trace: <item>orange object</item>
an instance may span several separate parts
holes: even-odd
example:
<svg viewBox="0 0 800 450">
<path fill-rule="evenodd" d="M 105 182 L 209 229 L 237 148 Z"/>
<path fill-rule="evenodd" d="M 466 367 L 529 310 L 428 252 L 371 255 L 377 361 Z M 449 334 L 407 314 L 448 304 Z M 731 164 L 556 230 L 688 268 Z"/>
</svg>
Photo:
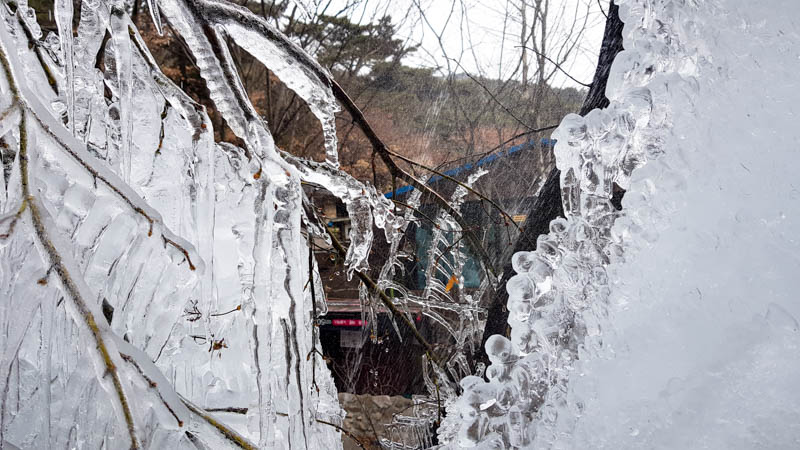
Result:
<svg viewBox="0 0 800 450">
<path fill-rule="evenodd" d="M 449 280 L 446 286 L 446 292 L 450 292 L 454 286 L 458 284 L 457 276 L 453 275 L 452 275 Z"/>
</svg>

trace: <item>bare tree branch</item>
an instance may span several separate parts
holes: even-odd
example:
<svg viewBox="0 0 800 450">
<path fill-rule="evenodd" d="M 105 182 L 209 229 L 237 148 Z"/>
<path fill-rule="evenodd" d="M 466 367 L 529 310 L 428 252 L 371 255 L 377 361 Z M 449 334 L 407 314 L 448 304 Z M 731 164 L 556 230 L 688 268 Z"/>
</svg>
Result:
<svg viewBox="0 0 800 450">
<path fill-rule="evenodd" d="M 521 125 L 530 130 L 535 128 L 523 121 L 515 115 L 512 111 L 496 98 L 496 96 L 481 82 L 464 69 L 459 62 L 453 59 L 452 61 L 456 63 L 464 72 L 467 77 L 468 77 L 482 88 L 498 106 L 499 106 L 509 115 Z"/>
<path fill-rule="evenodd" d="M 535 53 L 545 59 L 552 64 L 565 75 L 573 81 L 585 87 L 591 87 L 591 85 L 580 81 L 575 78 L 564 69 L 562 68 L 560 64 L 553 60 L 551 58 L 535 49 L 528 47 L 522 47 L 534 52 Z M 521 47 L 520 45 L 516 47 Z"/>
<path fill-rule="evenodd" d="M 377 135 L 360 110 L 341 87 L 333 80 L 331 80 L 334 95 L 350 114 L 356 124 L 360 127 L 371 144 L 388 168 L 392 175 L 405 181 L 421 191 L 432 196 L 437 205 L 446 211 L 456 221 L 467 236 L 468 241 L 483 263 L 486 270 L 494 276 L 495 272 L 490 258 L 476 236 L 469 230 L 466 222 L 459 212 L 454 209 L 441 195 L 398 166 L 394 161 L 388 147 Z"/>
</svg>

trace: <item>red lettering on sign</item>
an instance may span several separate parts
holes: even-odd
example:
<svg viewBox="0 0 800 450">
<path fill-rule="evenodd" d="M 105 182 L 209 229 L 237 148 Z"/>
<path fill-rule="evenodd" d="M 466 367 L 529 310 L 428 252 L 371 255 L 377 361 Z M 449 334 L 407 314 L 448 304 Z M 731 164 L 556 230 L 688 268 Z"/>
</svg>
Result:
<svg viewBox="0 0 800 450">
<path fill-rule="evenodd" d="M 363 325 L 363 321 L 360 319 L 333 319 L 331 322 L 333 326 L 339 326 L 360 327 Z"/>
</svg>

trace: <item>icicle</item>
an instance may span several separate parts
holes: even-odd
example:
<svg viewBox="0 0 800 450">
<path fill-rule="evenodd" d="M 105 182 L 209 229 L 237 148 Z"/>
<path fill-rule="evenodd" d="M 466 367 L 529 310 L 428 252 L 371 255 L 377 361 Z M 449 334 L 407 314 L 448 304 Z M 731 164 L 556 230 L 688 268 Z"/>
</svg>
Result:
<svg viewBox="0 0 800 450">
<path fill-rule="evenodd" d="M 75 90 L 73 36 L 72 24 L 73 20 L 73 5 L 72 0 L 55 0 L 55 17 L 61 45 L 61 51 L 65 72 L 65 78 L 64 83 L 67 111 L 67 118 L 70 130 L 74 135 L 75 129 Z"/>
<path fill-rule="evenodd" d="M 391 203 L 383 196 L 377 193 L 373 186 L 359 182 L 350 175 L 333 167 L 328 164 L 305 160 L 293 156 L 283 152 L 282 156 L 299 170 L 300 177 L 305 182 L 314 184 L 322 187 L 337 197 L 346 205 L 352 224 L 348 237 L 351 243 L 346 256 L 347 275 L 350 280 L 355 270 L 363 270 L 368 267 L 367 257 L 373 241 L 373 224 L 384 231 L 387 238 L 397 232 L 396 229 L 400 226 L 392 211 Z"/>
<path fill-rule="evenodd" d="M 105 147 L 106 134 L 104 129 L 106 108 L 105 99 L 100 99 L 103 88 L 102 74 L 95 68 L 97 57 L 103 43 L 109 19 L 109 10 L 104 4 L 102 8 L 98 0 L 82 2 L 80 10 L 80 19 L 74 44 L 73 78 L 75 82 L 73 89 L 73 116 L 71 121 L 74 125 L 74 133 L 81 141 L 95 143 L 100 148 Z"/>
<path fill-rule="evenodd" d="M 354 271 L 365 271 L 368 267 L 368 262 L 367 260 L 372 243 L 373 237 L 373 221 L 371 205 L 366 197 L 359 197 L 347 204 L 348 215 L 351 222 L 350 245 L 345 260 L 348 280 L 351 280 Z"/>
<path fill-rule="evenodd" d="M 116 77 L 119 101 L 118 114 L 119 114 L 120 146 L 121 176 L 125 182 L 130 183 L 132 168 L 131 164 L 132 158 L 131 151 L 132 118 L 133 110 L 132 106 L 133 84 L 132 49 L 128 30 L 129 18 L 122 8 L 112 7 L 110 18 L 111 39 L 113 44 Z"/>
<path fill-rule="evenodd" d="M 206 81 L 211 99 L 225 119 L 227 124 L 236 135 L 251 144 L 252 137 L 249 131 L 249 123 L 256 115 L 252 105 L 241 103 L 237 101 L 246 97 L 240 82 L 229 83 L 225 72 L 233 67 L 223 67 L 223 63 L 217 56 L 209 39 L 215 39 L 218 46 L 220 42 L 216 34 L 208 35 L 204 33 L 210 30 L 206 22 L 198 16 L 196 10 L 191 7 L 181 0 L 163 0 L 158 3 L 161 11 L 175 30 L 179 33 L 191 50 L 200 70 L 201 75 Z"/>
<path fill-rule="evenodd" d="M 233 4 L 216 0 L 206 0 L 202 2 L 220 19 L 228 35 L 241 47 L 256 58 L 270 70 L 290 89 L 303 99 L 320 122 L 322 127 L 327 162 L 334 168 L 339 168 L 336 130 L 335 125 L 335 114 L 339 108 L 328 81 L 332 78 L 328 72 L 312 59 L 300 48 L 289 40 L 263 18 L 255 16 L 250 11 Z"/>
<path fill-rule="evenodd" d="M 42 36 L 41 26 L 38 23 L 35 10 L 29 6 L 27 0 L 25 0 L 18 3 L 17 8 L 17 13 L 21 16 L 23 21 L 30 32 L 33 38 L 39 40 Z"/>
<path fill-rule="evenodd" d="M 148 0 L 148 8 L 150 12 L 153 22 L 159 35 L 163 34 L 162 28 L 162 24 L 157 0 Z"/>
</svg>

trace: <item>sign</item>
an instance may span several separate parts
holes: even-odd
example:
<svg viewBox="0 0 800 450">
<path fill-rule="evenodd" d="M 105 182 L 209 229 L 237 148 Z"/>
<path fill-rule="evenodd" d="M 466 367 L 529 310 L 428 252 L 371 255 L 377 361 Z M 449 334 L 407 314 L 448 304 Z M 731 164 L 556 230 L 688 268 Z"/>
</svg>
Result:
<svg viewBox="0 0 800 450">
<path fill-rule="evenodd" d="M 361 348 L 363 344 L 362 333 L 361 331 L 340 330 L 340 347 L 347 348 Z"/>
<path fill-rule="evenodd" d="M 331 322 L 333 326 L 348 327 L 361 327 L 364 321 L 360 319 L 333 319 Z"/>
</svg>

